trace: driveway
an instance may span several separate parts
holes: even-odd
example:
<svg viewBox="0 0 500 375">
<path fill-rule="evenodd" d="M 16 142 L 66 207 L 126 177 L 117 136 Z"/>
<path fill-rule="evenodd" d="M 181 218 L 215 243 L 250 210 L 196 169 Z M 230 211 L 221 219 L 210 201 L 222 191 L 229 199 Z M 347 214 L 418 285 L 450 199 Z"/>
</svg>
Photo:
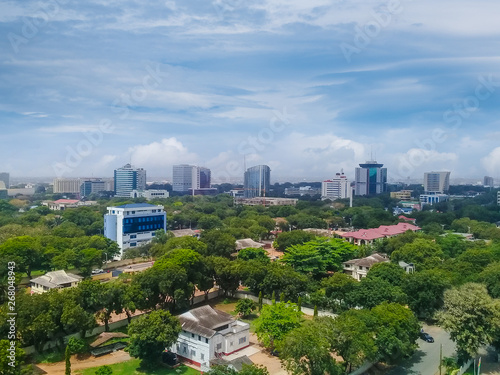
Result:
<svg viewBox="0 0 500 375">
<path fill-rule="evenodd" d="M 433 337 L 435 341 L 434 343 L 428 343 L 420 339 L 417 342 L 419 347 L 412 357 L 404 361 L 398 366 L 390 370 L 386 375 L 432 375 L 438 373 L 439 368 L 440 350 L 440 344 L 442 344 L 443 357 L 449 357 L 455 354 L 455 344 L 451 341 L 448 333 L 438 326 L 428 326 L 424 324 L 423 329 Z"/>
</svg>

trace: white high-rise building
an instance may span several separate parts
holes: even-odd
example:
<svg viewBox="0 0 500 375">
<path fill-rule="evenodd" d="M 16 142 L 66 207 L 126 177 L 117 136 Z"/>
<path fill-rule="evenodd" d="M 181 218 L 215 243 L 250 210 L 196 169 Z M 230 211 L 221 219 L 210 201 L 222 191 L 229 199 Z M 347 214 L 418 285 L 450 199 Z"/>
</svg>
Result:
<svg viewBox="0 0 500 375">
<path fill-rule="evenodd" d="M 9 189 L 10 185 L 10 174 L 6 172 L 0 172 L 0 181 L 3 181 L 6 189 Z"/>
<path fill-rule="evenodd" d="M 130 193 L 134 190 L 146 190 L 146 171 L 141 168 L 136 168 L 129 164 L 126 164 L 125 166 L 114 171 L 114 187 L 115 197 L 130 197 Z"/>
<path fill-rule="evenodd" d="M 80 178 L 57 178 L 53 180 L 53 192 L 63 194 L 79 194 L 82 181 Z"/>
<path fill-rule="evenodd" d="M 442 194 L 446 193 L 449 189 L 450 172 L 430 172 L 424 173 L 424 189 L 426 193 L 431 193 Z"/>
<path fill-rule="evenodd" d="M 193 189 L 207 189 L 211 187 L 211 171 L 207 168 L 184 164 L 179 165 L 174 165 L 173 168 L 173 180 L 172 178 L 173 191 L 182 192 L 187 192 Z"/>
<path fill-rule="evenodd" d="M 129 248 L 133 248 L 147 243 L 153 239 L 155 235 L 155 231 L 162 229 L 166 231 L 166 214 L 162 205 L 140 204 L 130 204 L 114 207 L 107 207 L 108 212 L 104 217 L 104 236 L 116 242 L 121 250 L 120 259 L 125 250 Z"/>
<path fill-rule="evenodd" d="M 351 197 L 351 187 L 349 181 L 343 172 L 340 173 L 336 173 L 336 176 L 330 180 L 326 180 L 322 182 L 322 199 L 343 199 Z"/>
<path fill-rule="evenodd" d="M 387 191 L 387 168 L 383 168 L 383 164 L 380 164 L 373 160 L 360 165 L 360 167 L 355 169 L 355 195 L 374 195 L 383 193 Z"/>
</svg>

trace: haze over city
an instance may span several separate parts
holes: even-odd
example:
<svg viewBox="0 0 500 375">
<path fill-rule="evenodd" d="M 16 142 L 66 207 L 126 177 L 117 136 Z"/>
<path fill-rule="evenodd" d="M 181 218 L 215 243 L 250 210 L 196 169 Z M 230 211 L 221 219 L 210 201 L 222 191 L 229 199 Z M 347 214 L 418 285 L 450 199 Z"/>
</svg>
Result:
<svg viewBox="0 0 500 375">
<path fill-rule="evenodd" d="M 313 0 L 309 1 L 170 1 L 148 4 L 134 1 L 98 2 L 53 1 L 44 3 L 33 1 L 3 2 L 1 15 L 0 104 L 2 170 L 9 170 L 13 176 L 112 176 L 113 170 L 129 162 L 148 170 L 148 176 L 169 176 L 173 164 L 190 163 L 211 167 L 214 181 L 243 178 L 243 165 L 269 164 L 275 180 L 325 179 L 343 169 L 352 176 L 355 166 L 373 158 L 387 167 L 389 180 L 421 179 L 426 170 L 450 170 L 453 177 L 480 179 L 485 175 L 500 177 L 500 154 L 498 125 L 500 80 L 498 46 L 500 4 L 489 1 L 439 1 L 408 1 L 382 2 Z"/>
</svg>

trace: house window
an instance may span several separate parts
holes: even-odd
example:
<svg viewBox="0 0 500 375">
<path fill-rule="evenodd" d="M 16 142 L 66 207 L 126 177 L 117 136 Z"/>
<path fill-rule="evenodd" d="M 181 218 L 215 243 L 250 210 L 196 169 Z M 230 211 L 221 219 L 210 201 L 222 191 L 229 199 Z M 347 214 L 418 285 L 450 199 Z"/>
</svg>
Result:
<svg viewBox="0 0 500 375">
<path fill-rule="evenodd" d="M 192 357 L 196 357 L 196 351 L 195 350 L 191 350 L 191 355 Z"/>
<path fill-rule="evenodd" d="M 202 353 L 200 354 L 201 360 L 204 360 L 204 353 Z"/>
<path fill-rule="evenodd" d="M 191 337 L 194 338 L 195 337 L 194 333 L 191 333 Z"/>
<path fill-rule="evenodd" d="M 183 353 L 186 354 L 187 352 L 187 346 L 184 346 L 183 349 Z"/>
<path fill-rule="evenodd" d="M 246 337 L 243 337 L 239 339 L 239 344 L 242 344 L 246 342 Z"/>
<path fill-rule="evenodd" d="M 231 348 L 234 344 L 234 342 L 231 341 L 230 344 Z"/>
<path fill-rule="evenodd" d="M 131 244 L 130 242 L 130 247 L 134 247 L 138 244 L 136 242 L 132 242 Z"/>
<path fill-rule="evenodd" d="M 130 239 L 134 239 L 138 236 L 135 235 L 130 235 Z"/>
<path fill-rule="evenodd" d="M 217 350 L 221 350 L 222 346 L 221 342 L 220 344 L 219 342 L 216 347 Z"/>
<path fill-rule="evenodd" d="M 180 346 L 178 343 L 176 346 L 176 351 L 179 352 L 180 350 Z"/>
<path fill-rule="evenodd" d="M 201 337 L 202 336 L 198 335 L 198 340 L 201 341 Z"/>
<path fill-rule="evenodd" d="M 208 338 L 205 338 L 205 341 L 208 345 L 209 341 Z"/>
</svg>

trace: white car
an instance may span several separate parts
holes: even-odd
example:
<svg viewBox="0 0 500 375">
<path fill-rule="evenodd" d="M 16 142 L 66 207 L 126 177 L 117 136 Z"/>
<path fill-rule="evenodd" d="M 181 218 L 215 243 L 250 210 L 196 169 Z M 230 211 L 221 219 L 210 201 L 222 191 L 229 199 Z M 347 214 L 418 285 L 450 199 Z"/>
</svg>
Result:
<svg viewBox="0 0 500 375">
<path fill-rule="evenodd" d="M 93 275 L 102 273 L 105 271 L 102 269 L 94 269 L 94 271 L 93 269 L 91 273 L 93 274 Z"/>
</svg>

